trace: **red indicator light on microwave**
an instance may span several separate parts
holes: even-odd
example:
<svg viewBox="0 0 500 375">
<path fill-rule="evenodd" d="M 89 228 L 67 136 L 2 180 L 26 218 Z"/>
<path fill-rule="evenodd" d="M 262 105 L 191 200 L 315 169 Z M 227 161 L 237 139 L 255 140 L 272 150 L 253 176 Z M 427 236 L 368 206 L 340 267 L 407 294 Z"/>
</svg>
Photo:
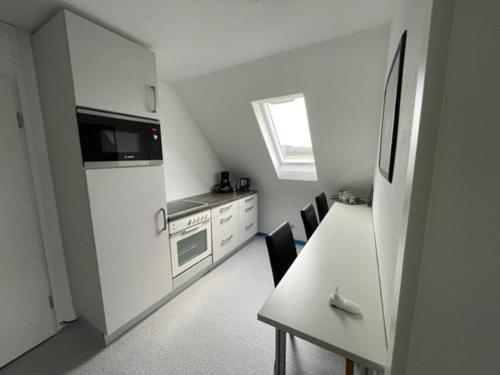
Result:
<svg viewBox="0 0 500 375">
<path fill-rule="evenodd" d="M 152 132 L 155 132 L 153 133 L 157 132 L 157 128 L 152 128 Z"/>
</svg>

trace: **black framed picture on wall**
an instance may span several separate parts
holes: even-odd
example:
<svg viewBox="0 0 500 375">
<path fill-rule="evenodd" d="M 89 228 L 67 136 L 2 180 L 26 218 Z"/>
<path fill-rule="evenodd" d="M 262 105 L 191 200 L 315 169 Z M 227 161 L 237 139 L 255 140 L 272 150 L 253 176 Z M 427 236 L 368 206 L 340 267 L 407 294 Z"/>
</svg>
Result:
<svg viewBox="0 0 500 375">
<path fill-rule="evenodd" d="M 396 151 L 400 103 L 404 60 L 406 37 L 407 33 L 405 30 L 401 37 L 390 68 L 385 88 L 381 130 L 380 137 L 379 166 L 380 173 L 390 182 L 392 182 L 394 170 L 394 166 Z"/>
</svg>

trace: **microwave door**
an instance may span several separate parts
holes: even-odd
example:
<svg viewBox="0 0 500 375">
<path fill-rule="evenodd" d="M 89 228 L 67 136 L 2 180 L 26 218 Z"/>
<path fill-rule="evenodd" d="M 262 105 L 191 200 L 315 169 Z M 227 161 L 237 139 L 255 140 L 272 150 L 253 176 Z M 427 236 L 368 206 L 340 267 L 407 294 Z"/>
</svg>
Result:
<svg viewBox="0 0 500 375">
<path fill-rule="evenodd" d="M 116 114 L 99 112 L 94 110 L 77 108 L 77 114 L 82 158 L 85 168 L 98 168 L 132 166 L 146 166 L 162 164 L 162 155 L 160 125 L 157 120 L 139 118 Z"/>
</svg>

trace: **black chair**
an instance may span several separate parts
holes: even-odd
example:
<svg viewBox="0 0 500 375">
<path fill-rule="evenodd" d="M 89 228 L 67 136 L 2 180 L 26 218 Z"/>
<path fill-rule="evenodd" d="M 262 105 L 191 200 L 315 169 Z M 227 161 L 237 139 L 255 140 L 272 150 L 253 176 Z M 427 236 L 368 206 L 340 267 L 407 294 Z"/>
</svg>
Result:
<svg viewBox="0 0 500 375">
<path fill-rule="evenodd" d="M 293 236 L 289 222 L 285 222 L 273 230 L 270 234 L 266 236 L 266 243 L 275 285 L 276 287 L 291 265 L 297 257 L 297 251 L 295 245 Z"/>
<path fill-rule="evenodd" d="M 318 222 L 316 214 L 313 206 L 310 202 L 308 205 L 301 210 L 300 214 L 303 222 L 307 240 L 309 240 L 318 226 Z"/>
<path fill-rule="evenodd" d="M 318 213 L 319 218 L 319 222 L 321 222 L 328 212 L 329 208 L 326 196 L 324 192 L 322 192 L 317 196 L 315 197 L 316 205 Z"/>
</svg>

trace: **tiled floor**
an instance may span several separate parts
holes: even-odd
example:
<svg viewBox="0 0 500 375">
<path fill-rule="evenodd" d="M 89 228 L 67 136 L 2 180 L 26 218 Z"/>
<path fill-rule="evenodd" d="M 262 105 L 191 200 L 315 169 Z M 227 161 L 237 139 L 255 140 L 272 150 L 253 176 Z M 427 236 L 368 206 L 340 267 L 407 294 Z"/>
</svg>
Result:
<svg viewBox="0 0 500 375">
<path fill-rule="evenodd" d="M 117 341 L 105 348 L 82 326 L 77 323 L 65 329 L 49 340 L 1 370 L 0 375 L 25 375 L 141 374 L 175 375 L 198 374 L 272 374 L 274 358 L 274 329 L 256 320 L 257 313 L 273 289 L 272 277 L 264 240 L 257 237 L 255 240 L 165 305 Z M 344 362 L 342 358 L 299 339 L 288 339 L 287 374 L 332 375 L 344 373 Z"/>
</svg>

